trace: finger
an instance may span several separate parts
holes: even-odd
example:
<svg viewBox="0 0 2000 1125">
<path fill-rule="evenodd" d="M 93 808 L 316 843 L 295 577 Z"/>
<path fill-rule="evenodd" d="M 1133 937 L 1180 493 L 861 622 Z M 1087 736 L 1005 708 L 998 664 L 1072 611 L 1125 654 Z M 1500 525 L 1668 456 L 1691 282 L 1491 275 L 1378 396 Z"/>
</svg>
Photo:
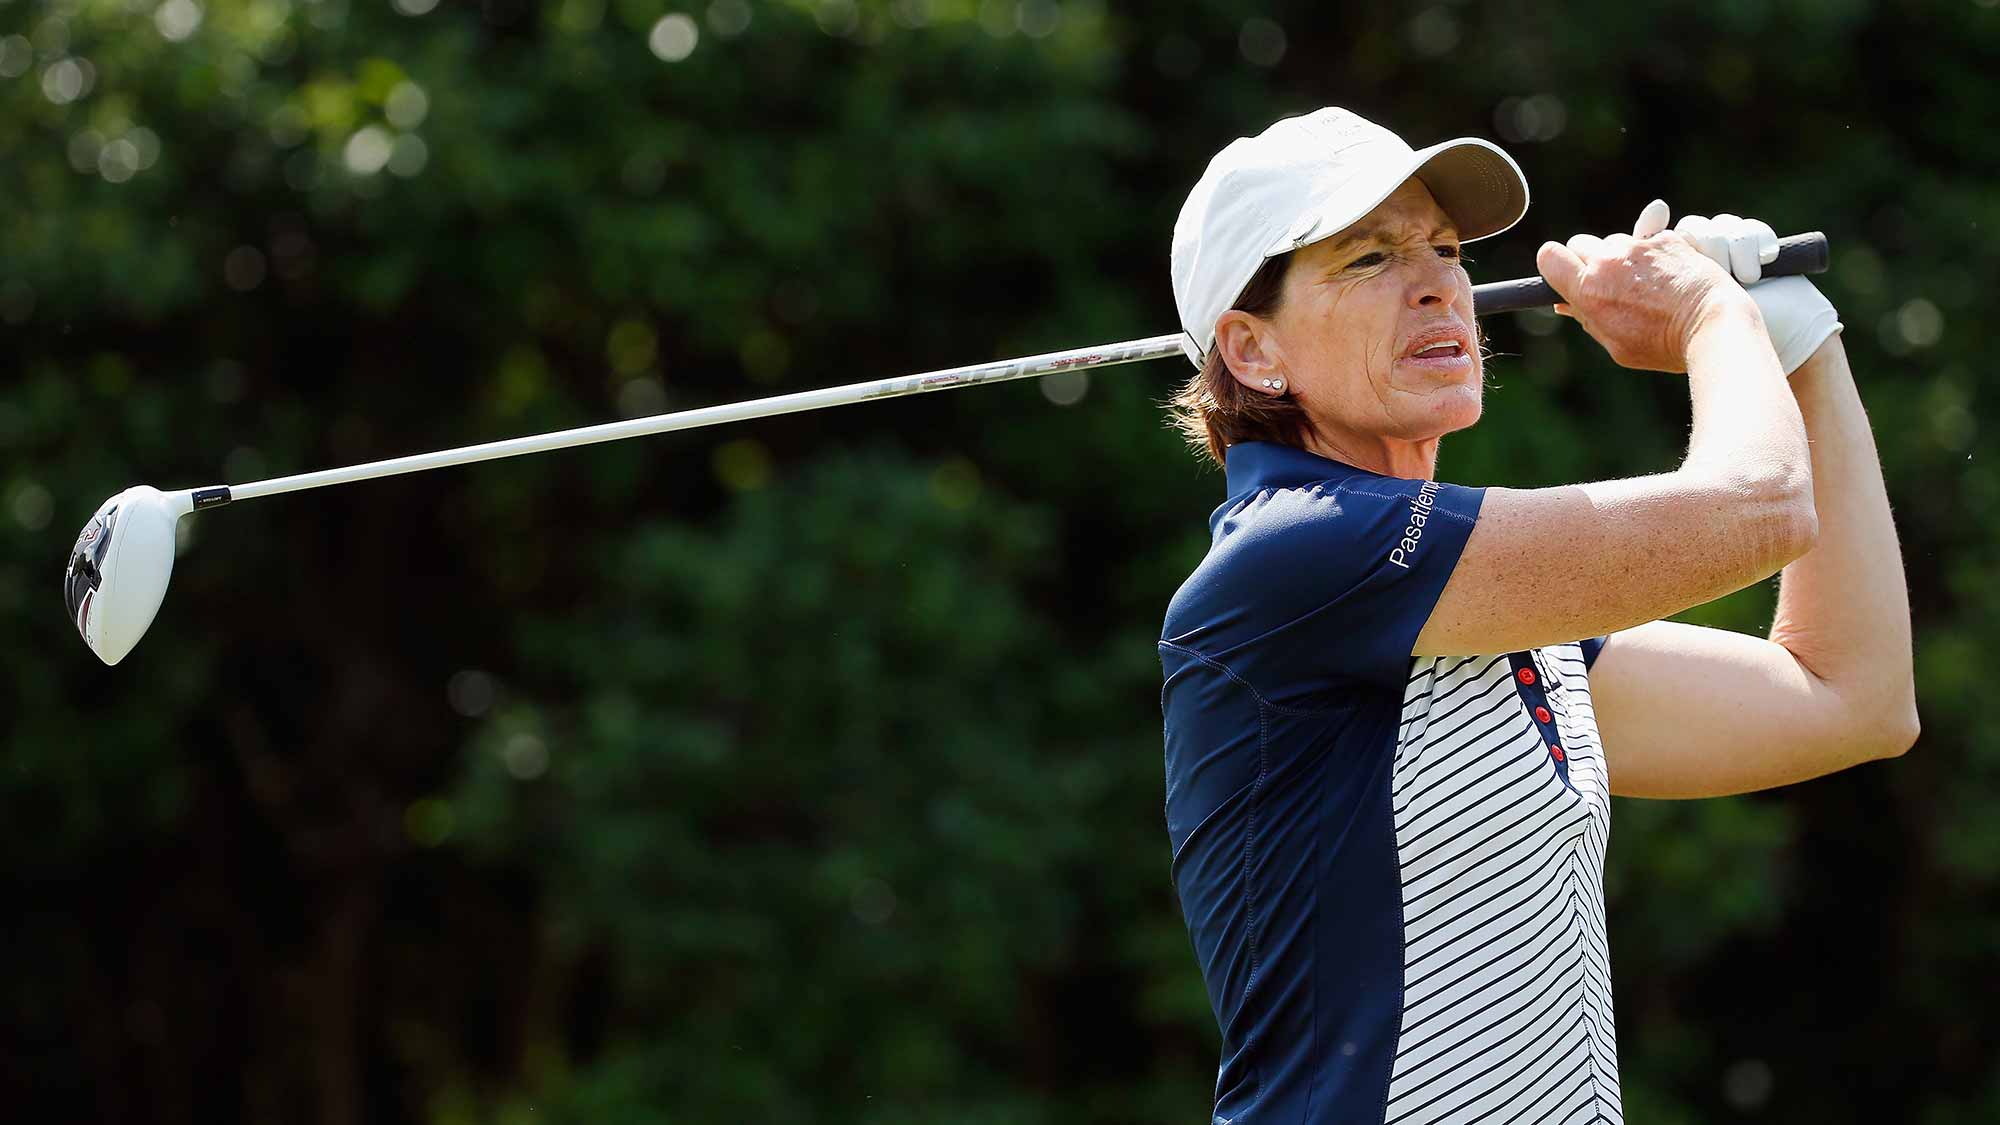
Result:
<svg viewBox="0 0 2000 1125">
<path fill-rule="evenodd" d="M 1589 234 L 1577 234 L 1567 240 L 1566 247 L 1579 258 L 1589 256 L 1598 256 L 1604 253 L 1603 240 L 1597 236 Z"/>
<path fill-rule="evenodd" d="M 1632 233 L 1634 237 L 1643 239 L 1657 234 L 1666 229 L 1670 215 L 1670 209 L 1664 200 L 1655 199 L 1644 208 L 1635 223 Z"/>
<path fill-rule="evenodd" d="M 1728 251 L 1727 266 L 1740 284 L 1747 286 L 1761 278 L 1761 264 L 1758 260 L 1757 234 L 1747 221 L 1737 216 L 1725 213 L 1714 217 L 1713 225 L 1725 240 Z"/>
<path fill-rule="evenodd" d="M 1675 227 L 1700 253 L 1726 268 L 1729 266 L 1729 254 L 1726 240 L 1711 220 L 1704 216 L 1687 215 Z"/>
<path fill-rule="evenodd" d="M 1772 227 L 1760 220 L 1749 219 L 1757 234 L 1759 264 L 1768 265 L 1775 261 L 1779 251 L 1779 240 Z"/>
<path fill-rule="evenodd" d="M 1614 255 L 1625 255 L 1636 243 L 1636 239 L 1632 236 L 1620 233 L 1615 233 L 1600 240 L 1602 250 L 1606 253 Z"/>
<path fill-rule="evenodd" d="M 1574 292 L 1584 266 L 1582 259 L 1569 247 L 1549 240 L 1539 248 L 1536 259 L 1538 272 L 1562 295 L 1566 297 Z M 1558 304 L 1558 310 L 1562 311 L 1566 307 Z"/>
</svg>

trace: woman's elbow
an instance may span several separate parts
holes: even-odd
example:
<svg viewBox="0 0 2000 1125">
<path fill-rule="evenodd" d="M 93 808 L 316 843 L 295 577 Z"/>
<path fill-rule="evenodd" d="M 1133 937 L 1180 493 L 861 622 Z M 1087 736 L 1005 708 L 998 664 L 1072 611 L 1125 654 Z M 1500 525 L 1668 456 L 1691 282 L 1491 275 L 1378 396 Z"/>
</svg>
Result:
<svg viewBox="0 0 2000 1125">
<path fill-rule="evenodd" d="M 1809 486 L 1802 499 L 1796 498 L 1787 501 L 1779 533 L 1782 554 L 1787 564 L 1807 554 L 1816 544 L 1819 533 L 1819 522 Z"/>
<path fill-rule="evenodd" d="M 1773 574 L 1810 552 L 1816 544 L 1819 533 L 1819 523 L 1810 483 L 1801 488 L 1763 497 L 1759 503 L 1754 517 L 1756 566 L 1760 578 Z"/>
<path fill-rule="evenodd" d="M 1864 704 L 1858 701 L 1850 707 L 1850 716 L 1846 724 L 1849 745 L 1848 754 L 1858 762 L 1900 758 L 1917 742 L 1920 734 L 1920 723 L 1913 690 L 1907 690 L 1900 699 L 1886 699 L 1877 695 Z"/>
<path fill-rule="evenodd" d="M 1810 468 L 1803 471 L 1782 467 L 1760 467 L 1753 470 L 1739 467 L 1731 469 L 1729 486 L 1738 499 L 1738 511 L 1745 526 L 1760 577 L 1771 574 L 1808 553 L 1817 542 L 1819 523 Z"/>
<path fill-rule="evenodd" d="M 1913 701 L 1907 709 L 1900 711 L 1895 721 L 1889 724 L 1877 741 L 1877 751 L 1874 756 L 1878 759 L 1901 758 L 1917 741 L 1921 732 L 1920 720 Z"/>
</svg>

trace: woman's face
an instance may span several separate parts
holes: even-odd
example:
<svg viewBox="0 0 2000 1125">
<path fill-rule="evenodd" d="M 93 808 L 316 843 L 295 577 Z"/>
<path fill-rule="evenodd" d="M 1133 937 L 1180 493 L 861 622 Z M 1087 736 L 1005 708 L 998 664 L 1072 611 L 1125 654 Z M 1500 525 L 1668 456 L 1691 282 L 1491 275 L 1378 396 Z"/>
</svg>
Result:
<svg viewBox="0 0 2000 1125">
<path fill-rule="evenodd" d="M 1461 262 L 1457 232 L 1422 182 L 1412 177 L 1362 219 L 1340 233 L 1295 251 L 1277 311 L 1262 323 L 1255 340 L 1237 342 L 1258 350 L 1312 417 L 1327 450 L 1376 469 L 1383 460 L 1399 475 L 1409 475 L 1412 453 L 1434 460 L 1437 438 L 1476 423 L 1482 410 L 1482 373 L 1469 278 Z M 1270 374 L 1253 363 L 1237 370 L 1239 380 L 1256 391 Z"/>
</svg>

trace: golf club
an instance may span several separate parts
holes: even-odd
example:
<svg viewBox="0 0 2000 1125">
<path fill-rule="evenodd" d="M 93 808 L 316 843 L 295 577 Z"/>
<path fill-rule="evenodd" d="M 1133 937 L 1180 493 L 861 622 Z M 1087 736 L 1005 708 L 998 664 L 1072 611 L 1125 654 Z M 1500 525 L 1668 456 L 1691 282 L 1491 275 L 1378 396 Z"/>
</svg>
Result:
<svg viewBox="0 0 2000 1125">
<path fill-rule="evenodd" d="M 189 513 L 242 500 L 445 467 L 900 396 L 1123 364 L 1183 354 L 1187 336 L 1172 334 L 688 410 L 252 482 L 164 492 L 147 485 L 132 486 L 105 501 L 84 526 L 70 554 L 65 576 L 65 607 L 86 644 L 106 665 L 116 665 L 139 642 L 156 614 L 171 576 L 177 522 Z M 1545 280 L 1537 277 L 1474 286 L 1476 316 L 1551 305 L 1559 298 Z M 1828 248 L 1824 233 L 1810 232 L 1785 238 L 1763 272 L 1769 276 L 1820 273 L 1827 268 Z"/>
</svg>

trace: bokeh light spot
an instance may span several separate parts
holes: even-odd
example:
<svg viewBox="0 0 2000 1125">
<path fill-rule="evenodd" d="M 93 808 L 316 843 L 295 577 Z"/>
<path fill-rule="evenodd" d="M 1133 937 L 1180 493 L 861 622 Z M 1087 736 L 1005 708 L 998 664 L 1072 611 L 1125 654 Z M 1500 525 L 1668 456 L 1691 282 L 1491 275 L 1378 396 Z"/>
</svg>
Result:
<svg viewBox="0 0 2000 1125">
<path fill-rule="evenodd" d="M 518 416 L 539 401 L 547 392 L 549 377 L 548 365 L 540 350 L 531 345 L 518 344 L 509 348 L 500 361 L 489 391 L 489 400 L 494 411 L 504 416 Z"/>
<path fill-rule="evenodd" d="M 652 326 L 639 319 L 623 319 L 614 324 L 606 338 L 606 357 L 619 375 L 629 377 L 640 373 L 651 367 L 657 355 L 657 336 Z"/>
<path fill-rule="evenodd" d="M 866 925 L 879 926 L 889 921 L 897 907 L 897 898 L 892 888 L 880 879 L 864 878 L 856 884 L 850 895 L 850 909 L 856 919 Z"/>
<path fill-rule="evenodd" d="M 694 20 L 684 13 L 674 12 L 661 17 L 653 26 L 648 37 L 649 48 L 661 60 L 669 62 L 679 62 L 689 57 L 697 46 L 700 31 Z"/>
<path fill-rule="evenodd" d="M 753 491 L 767 486 L 773 477 L 773 462 L 765 446 L 753 439 L 739 439 L 722 444 L 715 449 L 712 459 L 715 476 L 726 487 L 735 492 Z"/>
<path fill-rule="evenodd" d="M 8 511 L 22 528 L 31 532 L 40 531 L 48 525 L 52 516 L 53 500 L 47 489 L 34 480 L 24 480 L 16 483 L 10 491 L 7 504 Z"/>
<path fill-rule="evenodd" d="M 1552 308 L 1543 308 L 1522 310 L 1515 314 L 1515 321 L 1522 331 L 1530 336 L 1543 337 L 1551 336 L 1560 330 L 1562 319 Z"/>
<path fill-rule="evenodd" d="M 646 149 L 633 151 L 626 159 L 621 170 L 620 179 L 625 188 L 634 195 L 645 196 L 657 192 L 663 184 L 667 173 L 667 161 L 659 153 Z"/>
<path fill-rule="evenodd" d="M 1549 141 L 1561 135 L 1567 123 L 1567 112 L 1563 101 L 1550 94 L 1539 94 L 1527 97 L 1512 97 L 1501 100 L 1494 113 L 1495 128 L 1505 140 L 1514 143 Z"/>
<path fill-rule="evenodd" d="M 54 58 L 65 54 L 68 50 L 70 38 L 67 20 L 60 14 L 50 16 L 37 25 L 33 33 L 33 44 L 44 58 Z"/>
<path fill-rule="evenodd" d="M 1253 65 L 1266 68 L 1274 67 L 1282 60 L 1287 48 L 1287 37 L 1282 27 L 1274 21 L 1264 17 L 1252 17 L 1242 24 L 1239 34 L 1238 45 L 1242 56 Z"/>
<path fill-rule="evenodd" d="M 358 130 L 351 135 L 343 149 L 343 160 L 349 171 L 357 175 L 371 176 L 381 171 L 385 167 L 393 152 L 394 143 L 389 133 L 379 126 L 369 125 Z"/>
<path fill-rule="evenodd" d="M 410 840 L 422 847 L 437 847 L 448 840 L 455 828 L 455 817 L 451 806 L 444 801 L 435 798 L 416 801 L 408 806 L 405 813 L 405 830 Z"/>
<path fill-rule="evenodd" d="M 987 33 L 995 38 L 1004 38 L 1013 34 L 1017 29 L 1015 18 L 1015 6 L 1013 0 L 982 0 L 978 10 L 978 22 Z"/>
<path fill-rule="evenodd" d="M 1731 1064 L 1725 1071 L 1723 1077 L 1723 1090 L 1725 1098 L 1732 1107 L 1740 1111 L 1754 1110 L 1763 1107 L 1769 1099 L 1774 1087 L 1774 1076 L 1768 1064 L 1759 1059 L 1744 1059 Z"/>
<path fill-rule="evenodd" d="M 627 380 L 619 389 L 617 395 L 617 405 L 622 417 L 630 418 L 651 416 L 665 412 L 668 405 L 668 397 L 663 381 L 650 375 Z"/>
<path fill-rule="evenodd" d="M 84 130 L 72 136 L 67 147 L 67 155 L 70 163 L 77 172 L 92 173 L 98 169 L 98 159 L 104 145 L 104 138 L 94 130 Z"/>
<path fill-rule="evenodd" d="M 1030 38 L 1045 38 L 1053 34 L 1060 25 L 1062 14 L 1061 6 L 1052 0 L 1020 0 L 1016 8 L 1015 18 L 1017 29 Z"/>
<path fill-rule="evenodd" d="M 137 127 L 127 133 L 125 139 L 131 142 L 136 150 L 138 170 L 142 171 L 152 168 L 160 155 L 161 145 L 157 134 L 145 127 Z"/>
<path fill-rule="evenodd" d="M 423 88 L 413 82 L 401 81 L 390 90 L 384 102 L 384 114 L 388 123 L 401 130 L 413 130 L 423 123 L 429 108 L 429 99 Z"/>
<path fill-rule="evenodd" d="M 759 327 L 748 331 L 739 347 L 739 356 L 746 374 L 753 380 L 762 383 L 774 382 L 783 376 L 790 366 L 790 347 L 783 338 L 768 328 Z"/>
<path fill-rule="evenodd" d="M 437 7 L 439 0 L 392 0 L 392 5 L 396 11 L 405 16 L 412 17 L 418 17 L 429 13 Z"/>
<path fill-rule="evenodd" d="M 1896 314 L 1899 330 L 1903 338 L 1913 347 L 1925 348 L 1936 344 L 1941 337 L 1944 324 L 1943 314 L 1934 303 L 1922 297 L 1916 297 L 1903 304 Z"/>
<path fill-rule="evenodd" d="M 266 461 L 260 451 L 250 446 L 241 446 L 230 451 L 223 460 L 223 471 L 228 481 L 239 482 L 261 479 L 265 475 Z"/>
<path fill-rule="evenodd" d="M 275 146 L 290 147 L 299 144 L 308 135 L 310 121 L 303 107 L 293 102 L 289 102 L 272 111 L 266 126 L 267 134 Z"/>
<path fill-rule="evenodd" d="M 32 44 L 25 36 L 13 34 L 0 39 L 0 77 L 13 78 L 24 74 L 32 64 L 33 54 Z"/>
<path fill-rule="evenodd" d="M 561 0 L 556 12 L 555 23 L 563 30 L 572 34 L 585 35 L 596 31 L 601 25 L 605 7 L 605 0 Z"/>
<path fill-rule="evenodd" d="M 716 0 L 708 7 L 707 16 L 709 26 L 717 35 L 728 38 L 740 35 L 748 29 L 752 21 L 752 12 L 746 0 Z"/>
<path fill-rule="evenodd" d="M 1421 56 L 1434 57 L 1445 54 L 1458 45 L 1460 34 L 1457 18 L 1449 9 L 1442 6 L 1433 6 L 1420 11 L 1411 19 L 1408 29 L 1408 39 L 1413 50 Z"/>
<path fill-rule="evenodd" d="M 497 694 L 497 684 L 492 676 L 478 669 L 464 669 L 454 674 L 447 683 L 446 692 L 448 703 L 455 712 L 467 718 L 476 718 L 486 713 L 494 704 Z"/>
<path fill-rule="evenodd" d="M 172 42 L 180 42 L 190 38 L 203 22 L 204 14 L 202 7 L 193 0 L 165 0 L 155 12 L 154 19 L 156 29 L 162 37 Z"/>
<path fill-rule="evenodd" d="M 548 753 L 545 745 L 540 738 L 529 732 L 517 732 L 509 737 L 500 752 L 503 764 L 509 774 L 519 780 L 532 780 L 541 776 L 547 771 Z"/>
<path fill-rule="evenodd" d="M 105 145 L 98 154 L 97 169 L 104 179 L 112 183 L 122 183 L 131 179 L 139 170 L 140 158 L 138 147 L 128 139 L 122 137 Z"/>
<path fill-rule="evenodd" d="M 230 288 L 239 292 L 246 292 L 257 288 L 266 277 L 266 263 L 264 255 L 258 248 L 248 245 L 239 245 L 230 251 L 224 260 L 223 269 L 224 280 Z"/>
<path fill-rule="evenodd" d="M 1925 396 L 1923 410 L 1930 424 L 1931 434 L 1938 447 L 1954 452 L 1967 451 L 1971 446 L 1978 430 L 1978 422 L 1971 408 L 1973 402 L 1959 380 L 1947 377 L 1934 380 Z"/>
<path fill-rule="evenodd" d="M 64 58 L 48 66 L 43 72 L 41 86 L 46 99 L 54 105 L 66 105 L 80 98 L 84 93 L 83 71 L 76 59 Z"/>
<path fill-rule="evenodd" d="M 345 23 L 347 12 L 348 0 L 309 0 L 306 6 L 308 23 L 313 27 L 324 30 L 337 29 Z M 437 0 L 429 0 L 430 5 L 434 7 Z"/>
<path fill-rule="evenodd" d="M 1050 402 L 1060 406 L 1071 406 L 1081 401 L 1088 392 L 1090 380 L 1088 371 L 1073 371 L 1054 373 L 1039 380 L 1041 393 Z"/>
<path fill-rule="evenodd" d="M 968 509 L 976 500 L 981 490 L 982 485 L 978 467 L 972 462 L 963 458 L 954 458 L 941 464 L 933 471 L 931 483 L 933 497 L 942 506 L 956 510 Z"/>
<path fill-rule="evenodd" d="M 422 172 L 428 161 L 428 146 L 421 137 L 415 134 L 405 134 L 395 139 L 385 168 L 392 174 L 404 178 L 414 177 Z"/>
<path fill-rule="evenodd" d="M 814 11 L 816 22 L 823 33 L 844 38 L 854 34 L 860 27 L 860 14 L 853 0 L 820 0 Z"/>
<path fill-rule="evenodd" d="M 1868 245 L 1859 243 L 1841 247 L 1835 251 L 1834 272 L 1836 277 L 1855 293 L 1871 296 L 1881 291 L 1884 278 L 1884 266 L 1882 258 Z"/>
</svg>

